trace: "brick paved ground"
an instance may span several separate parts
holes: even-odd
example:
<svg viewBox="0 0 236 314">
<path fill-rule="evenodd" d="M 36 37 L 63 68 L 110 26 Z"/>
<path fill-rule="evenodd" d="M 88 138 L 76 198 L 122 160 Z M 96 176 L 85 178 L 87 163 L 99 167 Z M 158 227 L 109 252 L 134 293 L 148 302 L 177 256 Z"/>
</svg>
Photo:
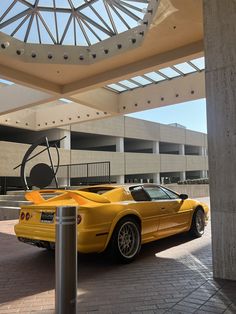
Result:
<svg viewBox="0 0 236 314">
<path fill-rule="evenodd" d="M 143 246 L 140 256 L 134 263 L 127 265 L 115 265 L 105 259 L 104 255 L 84 255 L 79 257 L 78 313 L 99 313 L 103 314 L 110 313 L 187 313 L 236 313 L 236 282 L 217 280 L 212 279 L 211 245 L 210 240 L 210 226 L 208 225 L 206 233 L 202 238 L 193 240 L 186 234 L 165 239 Z M 16 240 L 13 230 L 14 221 L 2 221 L 0 227 L 0 314 L 9 313 L 54 313 L 54 255 L 42 250 L 21 243 Z"/>
</svg>

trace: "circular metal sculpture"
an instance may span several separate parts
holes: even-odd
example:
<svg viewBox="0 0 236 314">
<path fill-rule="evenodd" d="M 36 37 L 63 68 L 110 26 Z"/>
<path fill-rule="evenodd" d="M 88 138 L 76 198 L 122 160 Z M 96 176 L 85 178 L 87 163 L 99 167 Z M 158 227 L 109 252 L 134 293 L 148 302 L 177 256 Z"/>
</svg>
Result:
<svg viewBox="0 0 236 314">
<path fill-rule="evenodd" d="M 44 163 L 40 163 L 38 164 L 37 164 L 31 169 L 30 174 L 30 179 L 31 185 L 36 186 L 42 189 L 43 188 L 49 185 L 52 181 L 55 175 L 53 169 L 48 165 Z"/>
<path fill-rule="evenodd" d="M 58 148 L 58 143 L 67 137 L 66 136 L 62 138 L 57 140 L 50 146 L 49 142 L 47 136 L 40 138 L 34 143 L 30 147 L 25 154 L 23 158 L 22 163 L 14 168 L 15 169 L 21 166 L 20 172 L 22 183 L 25 190 L 29 190 L 29 185 L 37 187 L 41 189 L 46 187 L 51 184 L 52 181 L 55 180 L 56 188 L 58 188 L 58 183 L 56 175 L 59 168 L 60 160 Z M 50 165 L 43 163 L 36 164 L 31 170 L 28 180 L 28 183 L 25 170 L 27 162 L 33 159 L 41 154 L 46 151 L 47 151 L 50 163 Z M 57 156 L 57 161 L 56 166 L 54 166 L 50 150 L 53 146 L 56 150 Z M 45 148 L 39 152 L 32 156 L 31 155 L 36 148 L 40 145 L 45 145 L 46 143 L 46 148 Z"/>
</svg>

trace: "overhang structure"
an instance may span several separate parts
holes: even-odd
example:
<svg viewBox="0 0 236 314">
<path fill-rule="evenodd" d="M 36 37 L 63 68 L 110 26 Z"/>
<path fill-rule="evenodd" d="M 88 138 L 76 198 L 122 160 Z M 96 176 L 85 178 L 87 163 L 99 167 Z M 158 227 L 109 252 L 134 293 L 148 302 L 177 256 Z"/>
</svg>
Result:
<svg viewBox="0 0 236 314">
<path fill-rule="evenodd" d="M 126 0 L 80 1 L 76 0 L 46 1 L 6 0 L 0 10 L 0 96 L 0 124 L 34 130 L 40 130 L 89 120 L 130 113 L 205 97 L 203 47 L 202 0 L 150 0 L 134 1 Z"/>
</svg>

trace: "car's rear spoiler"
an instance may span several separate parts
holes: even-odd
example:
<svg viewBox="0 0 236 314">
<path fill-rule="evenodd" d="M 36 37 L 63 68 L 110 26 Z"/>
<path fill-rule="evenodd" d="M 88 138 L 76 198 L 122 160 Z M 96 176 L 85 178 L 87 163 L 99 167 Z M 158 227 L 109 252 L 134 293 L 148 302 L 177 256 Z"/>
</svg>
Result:
<svg viewBox="0 0 236 314">
<path fill-rule="evenodd" d="M 84 205 L 92 202 L 99 203 L 110 203 L 110 200 L 104 196 L 94 193 L 82 191 L 68 190 L 35 190 L 37 191 L 28 192 L 25 194 L 25 198 L 35 204 L 48 203 L 55 201 L 70 199 L 74 199 L 79 205 Z M 52 194 L 52 197 L 45 199 L 42 194 Z"/>
</svg>

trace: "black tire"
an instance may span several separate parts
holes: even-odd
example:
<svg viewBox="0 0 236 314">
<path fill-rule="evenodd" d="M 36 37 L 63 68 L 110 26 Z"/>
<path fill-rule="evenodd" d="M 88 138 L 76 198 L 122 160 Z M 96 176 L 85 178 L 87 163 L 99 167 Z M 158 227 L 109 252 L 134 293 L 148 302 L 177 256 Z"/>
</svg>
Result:
<svg viewBox="0 0 236 314">
<path fill-rule="evenodd" d="M 141 246 L 141 236 L 140 225 L 136 220 L 131 217 L 127 217 L 120 220 L 117 224 L 114 230 L 109 244 L 109 249 L 108 247 L 110 257 L 114 259 L 119 262 L 125 263 L 129 263 L 133 261 L 139 253 Z"/>
<path fill-rule="evenodd" d="M 201 237 L 204 233 L 205 229 L 205 216 L 204 212 L 201 208 L 197 208 L 194 213 L 193 215 L 191 229 L 190 227 L 190 232 L 192 236 L 197 238 Z"/>
</svg>

